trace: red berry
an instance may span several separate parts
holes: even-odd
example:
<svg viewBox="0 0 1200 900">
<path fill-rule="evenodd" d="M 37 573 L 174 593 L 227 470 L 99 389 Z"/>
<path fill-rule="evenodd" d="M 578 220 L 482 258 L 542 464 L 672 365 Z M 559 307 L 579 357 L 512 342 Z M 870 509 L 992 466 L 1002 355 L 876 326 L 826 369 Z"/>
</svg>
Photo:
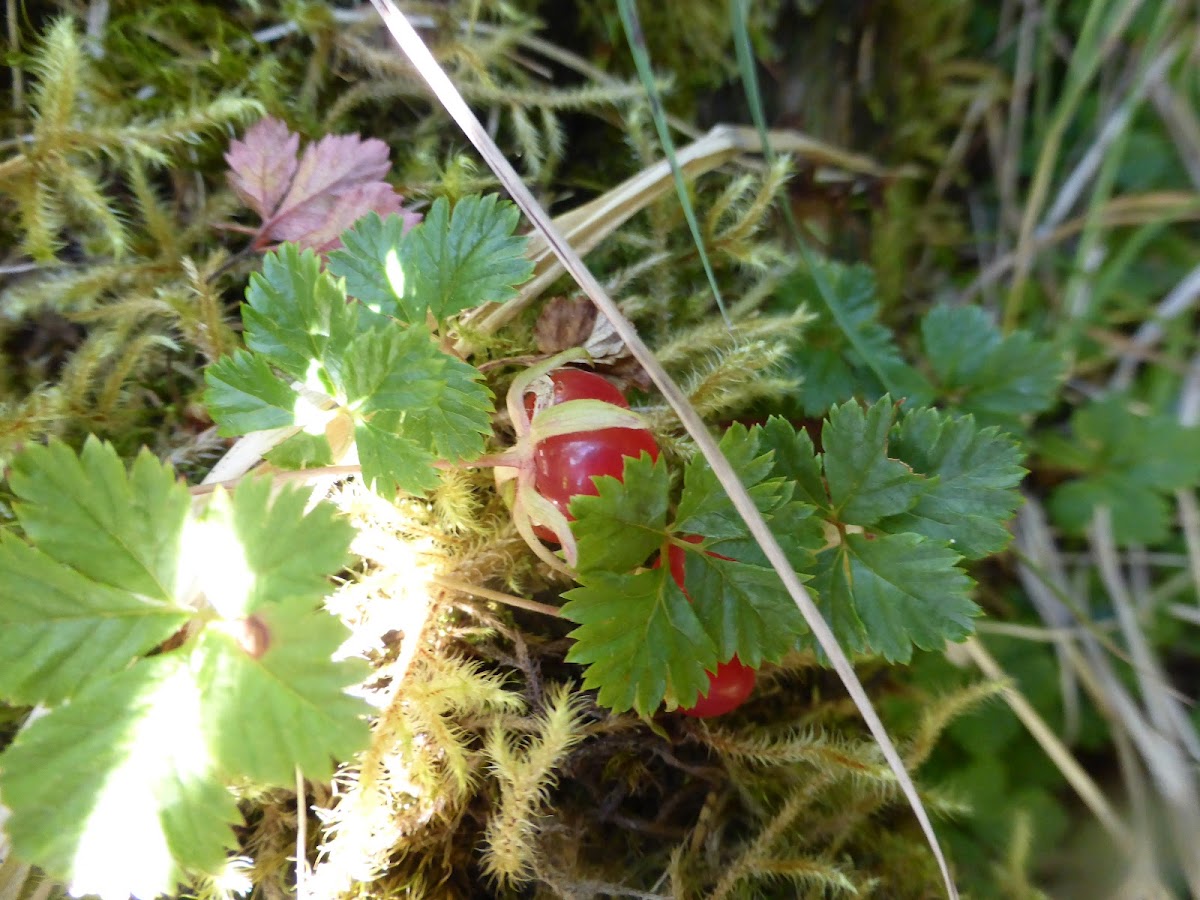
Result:
<svg viewBox="0 0 1200 900">
<path fill-rule="evenodd" d="M 694 705 L 680 710 L 684 715 L 700 718 L 715 717 L 729 712 L 740 706 L 750 695 L 755 687 L 756 673 L 754 669 L 743 664 L 736 655 L 727 662 L 719 664 L 715 672 L 709 671 L 709 686 Z M 669 569 L 673 579 L 690 602 L 692 597 L 684 585 L 686 551 L 672 542 L 667 551 Z M 703 539 L 695 534 L 683 538 L 690 543 L 700 543 Z M 714 552 L 707 555 L 725 559 L 729 559 Z M 656 560 L 653 568 L 659 568 L 661 560 Z"/>
<path fill-rule="evenodd" d="M 649 430 L 637 428 L 608 428 L 545 438 L 534 447 L 535 491 L 549 500 L 570 520 L 569 503 L 577 495 L 596 495 L 598 491 L 593 481 L 596 476 L 622 477 L 626 456 L 638 457 L 644 451 L 656 460 L 659 450 Z M 563 368 L 550 374 L 553 390 L 548 406 L 579 399 L 595 399 L 625 408 L 629 406 L 619 389 L 600 376 L 577 369 Z M 544 540 L 555 541 L 555 536 L 546 528 L 534 525 L 534 532 Z M 533 412 L 535 399 L 532 393 L 525 396 L 526 412 Z"/>
<path fill-rule="evenodd" d="M 736 655 L 729 662 L 719 664 L 715 673 L 709 672 L 709 688 L 692 707 L 679 710 L 686 716 L 704 718 L 722 715 L 739 707 L 751 694 L 755 686 L 756 677 L 755 670 L 741 663 Z"/>
</svg>

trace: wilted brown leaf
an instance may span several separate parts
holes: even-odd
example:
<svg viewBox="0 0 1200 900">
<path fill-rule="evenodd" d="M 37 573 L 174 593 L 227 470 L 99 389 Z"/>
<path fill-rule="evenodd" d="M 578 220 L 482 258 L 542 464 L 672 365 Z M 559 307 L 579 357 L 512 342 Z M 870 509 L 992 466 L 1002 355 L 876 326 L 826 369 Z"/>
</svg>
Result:
<svg viewBox="0 0 1200 900">
<path fill-rule="evenodd" d="M 597 311 L 589 299 L 581 296 L 571 297 L 558 296 L 550 299 L 544 306 L 535 325 L 535 341 L 540 352 L 554 354 L 572 347 L 581 346 L 591 332 L 597 317 Z"/>
<path fill-rule="evenodd" d="M 580 296 L 560 297 L 551 298 L 544 306 L 534 329 L 535 340 L 539 351 L 549 355 L 574 347 L 582 347 L 588 351 L 594 363 L 613 377 L 621 387 L 633 386 L 646 391 L 651 385 L 648 375 L 637 361 L 632 357 L 606 317 L 601 316 L 588 298 Z"/>
</svg>

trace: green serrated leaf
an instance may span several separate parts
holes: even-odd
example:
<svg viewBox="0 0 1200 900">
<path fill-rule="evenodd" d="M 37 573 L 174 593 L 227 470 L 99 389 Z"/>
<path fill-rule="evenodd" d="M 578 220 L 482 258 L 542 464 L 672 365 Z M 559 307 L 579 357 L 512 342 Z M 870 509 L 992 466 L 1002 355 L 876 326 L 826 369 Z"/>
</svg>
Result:
<svg viewBox="0 0 1200 900">
<path fill-rule="evenodd" d="M 310 498 L 307 492 L 294 486 L 273 484 L 271 478 L 251 478 L 243 480 L 232 495 L 220 491 L 212 498 L 196 531 L 215 528 L 228 537 L 219 544 L 224 558 L 214 587 L 205 590 L 209 601 L 227 618 L 241 618 L 256 612 L 265 604 L 296 600 L 317 604 L 330 590 L 329 577 L 343 568 L 350 560 L 349 547 L 355 529 L 326 504 L 318 504 L 305 513 Z M 198 556 L 191 566 L 203 575 L 204 557 L 212 553 L 212 542 L 195 541 L 185 550 Z M 241 578 L 229 578 L 230 573 L 239 573 Z"/>
<path fill-rule="evenodd" d="M 216 763 L 208 749 L 210 737 L 199 715 L 202 699 L 186 654 L 175 652 L 147 659 L 122 672 L 90 683 L 72 702 L 31 723 L 0 756 L 0 792 L 12 814 L 5 826 L 16 857 L 44 868 L 51 876 L 73 884 L 73 893 L 150 898 L 175 893 L 186 871 L 219 874 L 235 842 L 231 826 L 240 819 L 234 797 L 218 779 Z M 225 734 L 228 741 L 258 733 L 257 709 L 254 726 Z"/>
<path fill-rule="evenodd" d="M 406 275 L 401 258 L 401 246 L 406 224 L 396 213 L 383 218 L 372 211 L 341 236 L 343 246 L 330 254 L 327 269 L 333 276 L 344 278 L 347 293 L 378 313 L 410 322 L 423 320 L 423 310 L 414 310 L 400 307 L 405 294 Z"/>
<path fill-rule="evenodd" d="M 279 250 L 265 255 L 262 272 L 251 275 L 242 312 L 247 348 L 264 356 L 294 379 L 308 384 L 314 363 L 325 358 L 328 350 L 331 356 L 343 356 L 351 338 L 357 333 L 357 304 L 347 304 L 345 291 L 331 276 L 321 271 L 319 258 L 309 249 L 301 253 L 293 244 L 284 244 Z"/>
<path fill-rule="evenodd" d="M 113 447 L 90 436 L 78 456 L 66 445 L 54 439 L 47 446 L 29 445 L 13 462 L 9 483 L 18 501 L 12 506 L 27 537 L 43 552 L 98 583 L 143 597 L 145 601 L 171 605 L 175 601 L 178 556 L 183 525 L 192 501 L 186 487 L 176 481 L 173 469 L 143 449 L 128 473 Z"/>
<path fill-rule="evenodd" d="M 594 478 L 598 496 L 578 495 L 571 502 L 570 511 L 575 520 L 571 527 L 577 541 L 578 555 L 577 570 L 584 576 L 593 571 L 628 572 L 645 563 L 650 554 L 663 544 L 669 496 L 669 476 L 664 459 L 651 460 L 649 454 L 644 453 L 638 458 L 626 457 L 622 479 L 606 476 Z"/>
<path fill-rule="evenodd" d="M 376 432 L 389 428 L 439 459 L 456 461 L 473 458 L 482 452 L 486 436 L 491 434 L 492 397 L 476 368 L 441 351 L 424 325 L 400 331 L 370 331 L 355 342 L 352 353 L 340 362 L 335 377 L 360 421 L 370 422 Z M 408 481 L 429 479 L 413 475 Z"/>
<path fill-rule="evenodd" d="M 261 356 L 238 350 L 231 355 L 224 357 L 208 367 L 204 374 L 207 387 L 204 396 L 204 404 L 218 426 L 218 433 L 223 436 L 231 436 L 294 425 L 298 395 L 290 385 L 276 376 L 269 363 Z"/>
<path fill-rule="evenodd" d="M 1004 549 L 1011 536 L 1006 526 L 1021 500 L 1016 489 L 1026 472 L 1020 465 L 1022 454 L 1019 446 L 996 427 L 980 429 L 971 417 L 950 417 L 931 408 L 905 414 L 895 434 L 890 451 L 920 474 L 931 478 L 912 510 L 880 521 L 879 529 L 890 532 L 915 532 L 936 540 L 945 541 L 966 558 L 975 560 Z"/>
<path fill-rule="evenodd" d="M 706 459 L 698 455 L 689 462 L 684 475 L 684 488 L 677 510 L 674 530 L 684 534 L 696 534 L 715 539 L 730 539 L 747 535 L 746 526 Z M 744 425 L 734 424 L 723 435 L 719 446 L 761 512 L 767 513 L 790 500 L 791 490 L 782 478 L 768 479 L 773 467 L 771 451 L 760 452 L 759 446 L 762 429 L 758 427 L 747 429 Z"/>
<path fill-rule="evenodd" d="M 431 453 L 406 436 L 397 433 L 399 414 L 392 416 L 376 416 L 372 422 L 360 423 L 356 426 L 355 439 L 364 480 L 375 491 L 383 496 L 389 496 L 399 489 L 411 494 L 420 495 L 437 486 L 439 478 L 433 466 L 435 458 Z"/>
<path fill-rule="evenodd" d="M 404 307 L 415 322 L 429 309 L 439 321 L 484 303 L 501 303 L 515 296 L 515 287 L 528 279 L 533 271 L 533 264 L 525 255 L 526 239 L 513 233 L 519 221 L 519 212 L 514 205 L 493 194 L 485 196 L 471 196 L 459 199 L 452 212 L 444 197 L 436 200 L 423 221 L 404 237 L 401 254 L 404 284 Z"/>
<path fill-rule="evenodd" d="M 802 616 L 774 569 L 709 555 L 695 545 L 686 544 L 685 583 L 698 615 L 717 647 L 720 662 L 725 662 L 735 655 L 746 665 L 756 669 L 765 661 L 775 662 L 797 647 L 797 638 L 809 631 Z"/>
<path fill-rule="evenodd" d="M 1117 543 L 1123 545 L 1134 543 L 1146 545 L 1160 544 L 1170 537 L 1172 523 L 1171 506 L 1161 493 L 1132 485 L 1119 474 L 1109 473 L 1073 480 L 1057 487 L 1049 499 L 1048 508 L 1055 522 L 1072 534 L 1084 535 L 1091 524 L 1098 508 L 1105 507 L 1110 511 L 1113 536 Z"/>
<path fill-rule="evenodd" d="M 925 481 L 902 462 L 888 457 L 888 440 L 895 414 L 894 406 L 890 397 L 885 396 L 865 411 L 857 403 L 847 403 L 832 409 L 822 432 L 823 453 L 822 457 L 832 513 L 844 524 L 871 525 L 883 518 L 908 511 L 926 489 Z"/>
<path fill-rule="evenodd" d="M 930 311 L 922 321 L 922 338 L 925 354 L 937 377 L 939 393 L 963 411 L 974 414 L 983 422 L 1004 422 L 1014 417 L 1042 411 L 1052 406 L 1065 372 L 1065 365 L 1061 355 L 1050 343 L 1037 341 L 1027 332 L 1019 331 L 1005 336 L 979 307 L 939 306 Z"/>
<path fill-rule="evenodd" d="M 267 453 L 264 458 L 272 465 L 281 469 L 296 470 L 326 466 L 334 464 L 332 452 L 328 439 L 322 434 L 310 434 L 306 432 L 299 432 Z"/>
<path fill-rule="evenodd" d="M 1185 427 L 1172 418 L 1160 415 L 1139 415 L 1130 410 L 1124 397 L 1112 397 L 1082 407 L 1071 420 L 1076 440 L 1089 457 L 1088 471 L 1097 474 L 1114 473 L 1143 488 L 1161 491 L 1173 491 L 1193 486 L 1200 478 L 1200 427 Z"/>
<path fill-rule="evenodd" d="M 897 390 L 910 397 L 920 390 L 919 377 L 902 361 L 891 330 L 879 322 L 875 277 L 870 268 L 861 264 L 850 266 L 827 259 L 813 261 L 821 267 L 821 275 L 841 318 L 840 323 L 808 268 L 797 272 L 781 285 L 776 306 L 791 309 L 805 304 L 816 312 L 817 319 L 805 328 L 802 342 L 789 360 L 790 372 L 803 380 L 797 405 L 804 416 L 821 417 L 834 404 L 850 400 L 861 393 L 877 396 L 885 390 L 878 373 L 883 372 Z"/>
<path fill-rule="evenodd" d="M 444 362 L 433 403 L 426 407 L 404 410 L 402 422 L 403 435 L 429 448 L 438 459 L 452 461 L 472 460 L 483 452 L 486 437 L 491 435 L 492 394 L 482 381 L 481 373 L 470 364 L 443 354 Z"/>
<path fill-rule="evenodd" d="M 795 481 L 795 493 L 805 501 L 819 507 L 828 507 L 829 500 L 823 479 L 820 458 L 807 431 L 795 428 L 782 417 L 771 416 L 762 430 L 761 448 L 774 453 L 772 475 Z"/>
<path fill-rule="evenodd" d="M 419 409 L 436 401 L 442 374 L 450 358 L 433 344 L 430 332 L 422 325 L 402 330 L 397 328 L 372 330 L 358 336 L 343 357 L 330 361 L 329 367 L 336 386 L 350 408 L 364 415 L 380 410 L 398 410 Z"/>
<path fill-rule="evenodd" d="M 598 689 L 598 702 L 619 712 L 630 708 L 647 717 L 663 702 L 686 707 L 694 704 L 701 690 L 707 690 L 709 683 L 707 671 L 717 669 L 718 651 L 698 620 L 695 610 L 663 568 L 625 575 L 597 571 L 587 584 L 563 595 L 569 601 L 562 609 L 562 615 L 580 625 L 570 635 L 576 642 L 568 653 L 567 660 L 587 665 L 583 686 Z"/>
<path fill-rule="evenodd" d="M 0 697 L 12 703 L 56 705 L 95 680 L 124 669 L 129 662 L 163 642 L 187 622 L 192 610 L 159 602 L 96 583 L 9 534 L 0 535 L 0 647 Z"/>
<path fill-rule="evenodd" d="M 767 517 L 767 523 L 797 574 L 813 571 L 814 553 L 824 546 L 826 540 L 821 519 L 814 515 L 814 506 L 803 501 L 792 501 L 773 511 Z M 704 546 L 714 553 L 752 565 L 767 567 L 772 566 L 755 539 L 747 533 L 744 537 L 706 541 Z"/>
<path fill-rule="evenodd" d="M 345 692 L 365 678 L 370 668 L 362 660 L 333 661 L 332 656 L 350 632 L 335 619 L 315 606 L 310 598 L 298 597 L 258 607 L 253 616 L 252 643 L 248 642 L 244 622 L 211 622 L 195 648 L 196 676 L 204 697 L 200 717 L 224 771 L 268 784 L 289 784 L 297 767 L 308 777 L 325 781 L 332 773 L 335 760 L 347 760 L 368 742 L 367 703 Z M 247 723 L 247 710 L 253 710 L 252 726 Z"/>
<path fill-rule="evenodd" d="M 852 650 L 868 648 L 894 662 L 908 662 L 914 646 L 924 649 L 938 649 L 946 640 L 959 641 L 973 632 L 972 618 L 981 612 L 969 597 L 970 579 L 956 564 L 960 557 L 939 542 L 929 541 L 915 534 L 871 535 L 847 534 L 843 543 L 820 554 L 814 588 L 822 594 L 823 610 L 839 638 L 847 638 Z M 862 631 L 857 633 L 854 616 L 861 622 Z"/>
<path fill-rule="evenodd" d="M 1126 399 L 1116 395 L 1084 406 L 1071 418 L 1072 439 L 1056 442 L 1043 440 L 1042 451 L 1051 461 L 1080 471 L 1084 477 L 1059 486 L 1051 497 L 1049 507 L 1059 525 L 1081 535 L 1092 520 L 1096 506 L 1110 507 L 1114 534 L 1119 543 L 1159 543 L 1167 539 L 1170 526 L 1170 508 L 1164 496 L 1172 491 L 1189 487 L 1200 481 L 1200 428 L 1188 428 L 1163 415 L 1141 416 L 1130 410 Z"/>
</svg>

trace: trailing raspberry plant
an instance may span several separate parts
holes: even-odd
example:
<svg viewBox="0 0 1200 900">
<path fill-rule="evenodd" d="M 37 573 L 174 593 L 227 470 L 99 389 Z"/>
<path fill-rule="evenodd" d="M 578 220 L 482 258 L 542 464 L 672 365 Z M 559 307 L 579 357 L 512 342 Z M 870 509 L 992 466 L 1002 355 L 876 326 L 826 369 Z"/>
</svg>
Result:
<svg viewBox="0 0 1200 900">
<path fill-rule="evenodd" d="M 330 575 L 346 565 L 352 529 L 323 504 L 306 513 L 307 493 L 287 486 L 275 493 L 269 479 L 248 479 L 231 495 L 219 491 L 198 512 L 171 469 L 143 451 L 127 473 L 114 448 L 91 438 L 78 454 L 59 442 L 27 448 L 14 462 L 9 479 L 22 536 L 0 534 L 0 697 L 10 703 L 43 706 L 46 714 L 33 718 L 0 757 L 0 795 L 12 814 L 5 827 L 16 855 L 71 883 L 76 894 L 148 898 L 172 891 L 191 874 L 220 872 L 235 844 L 233 826 L 241 820 L 230 784 L 291 785 L 298 771 L 320 780 L 367 742 L 366 703 L 345 693 L 368 672 L 362 661 L 331 659 L 349 630 L 320 610 Z"/>
<path fill-rule="evenodd" d="M 506 301 L 532 273 L 513 206 L 492 196 L 436 201 L 422 221 L 370 213 L 338 238 L 327 259 L 287 243 L 267 254 L 247 289 L 242 314 L 245 347 L 208 367 L 206 406 L 225 437 L 280 428 L 283 439 L 268 460 L 281 469 L 358 463 L 364 481 L 385 497 L 429 492 L 448 467 L 492 466 L 509 497 L 517 528 L 540 558 L 577 581 L 560 612 L 576 624 L 567 660 L 583 664 L 583 683 L 609 708 L 651 716 L 661 707 L 703 717 L 733 711 L 752 693 L 756 670 L 799 650 L 818 651 L 806 623 L 702 457 L 691 458 L 676 478 L 643 419 L 612 384 L 581 368 L 587 351 L 570 349 L 517 373 L 505 400 L 513 445 L 495 447 L 492 395 L 480 370 L 448 350 L 455 316 L 481 303 Z M 13 816 L 7 825 L 16 853 L 84 890 L 149 897 L 223 866 L 238 817 L 229 783 L 288 784 L 296 771 L 322 778 L 364 744 L 367 708 L 345 691 L 365 676 L 365 666 L 331 659 L 345 632 L 319 610 L 332 576 L 347 563 L 350 528 L 322 506 L 306 513 L 303 493 L 253 478 L 195 508 L 170 469 L 143 452 L 127 474 L 113 449 L 91 440 L 78 455 L 62 444 L 29 448 L 15 461 L 10 479 L 20 534 L 0 534 L 0 700 L 47 708 L 0 757 L 0 791 Z M 966 415 L 900 406 L 886 395 L 868 407 L 851 401 L 832 406 L 819 429 L 820 444 L 782 418 L 727 428 L 720 444 L 844 647 L 906 663 L 914 650 L 966 637 L 978 612 L 963 563 L 1002 550 L 1023 470 L 1014 440 Z M 964 361 L 938 369 L 945 385 L 971 382 Z M 78 776 L 49 787 L 38 774 L 47 763 Z M 139 841 L 116 840 L 133 826 Z"/>
</svg>

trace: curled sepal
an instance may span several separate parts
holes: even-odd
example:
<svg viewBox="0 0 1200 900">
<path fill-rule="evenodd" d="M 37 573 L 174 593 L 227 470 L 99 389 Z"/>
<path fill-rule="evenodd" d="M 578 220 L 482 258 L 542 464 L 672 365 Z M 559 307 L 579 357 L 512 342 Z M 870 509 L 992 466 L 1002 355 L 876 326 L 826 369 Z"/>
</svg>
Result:
<svg viewBox="0 0 1200 900">
<path fill-rule="evenodd" d="M 563 402 L 536 412 L 530 424 L 529 441 L 535 445 L 551 437 L 614 428 L 647 429 L 647 423 L 641 414 L 605 401 L 594 399 L 577 399 Z"/>
<path fill-rule="evenodd" d="M 525 412 L 524 397 L 538 379 L 561 367 L 567 363 L 591 358 L 586 349 L 575 347 L 564 351 L 524 370 L 513 379 L 506 397 L 507 409 L 518 438 L 522 437 L 528 432 L 530 425 L 530 416 Z"/>
<path fill-rule="evenodd" d="M 555 570 L 573 579 L 577 576 L 573 569 L 552 553 L 539 539 L 533 531 L 534 520 L 548 528 L 558 536 L 568 559 L 573 561 L 577 556 L 574 538 L 570 531 L 565 516 L 531 489 L 520 486 L 512 507 L 512 515 L 515 527 L 522 538 L 538 558 Z M 533 506 L 538 512 L 533 512 L 528 506 Z M 556 515 L 562 522 L 553 521 Z M 550 509 L 545 509 L 542 504 Z"/>
</svg>

